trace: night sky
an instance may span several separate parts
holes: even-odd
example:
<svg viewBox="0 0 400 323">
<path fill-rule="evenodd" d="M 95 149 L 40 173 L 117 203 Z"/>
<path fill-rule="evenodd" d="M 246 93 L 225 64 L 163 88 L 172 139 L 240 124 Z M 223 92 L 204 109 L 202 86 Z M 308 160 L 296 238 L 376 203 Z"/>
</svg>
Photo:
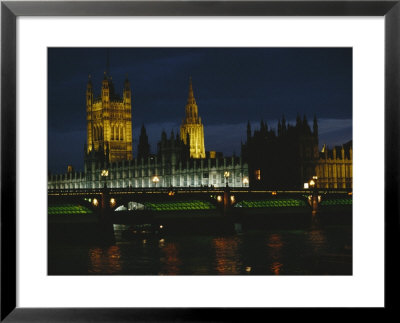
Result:
<svg viewBox="0 0 400 323">
<path fill-rule="evenodd" d="M 113 79 L 116 92 L 122 96 L 123 83 L 127 74 L 131 85 L 132 99 L 133 151 L 136 157 L 139 130 L 143 123 L 146 127 L 152 151 L 154 154 L 163 129 L 169 135 L 172 129 L 176 134 L 183 119 L 188 92 L 188 79 L 192 76 L 194 93 L 204 127 L 206 150 L 222 151 L 227 156 L 240 154 L 240 142 L 246 139 L 246 124 L 249 119 L 253 130 L 258 128 L 261 119 L 267 122 L 268 127 L 276 129 L 278 120 L 284 114 L 289 123 L 293 124 L 297 114 L 306 115 L 311 125 L 315 113 L 319 124 L 320 144 L 340 145 L 352 139 L 352 48 L 109 48 L 48 48 L 48 167 L 51 172 L 65 173 L 67 165 L 73 165 L 76 170 L 83 170 L 83 146 L 86 141 L 86 108 L 85 97 L 88 75 L 91 75 L 96 97 L 100 94 L 101 84 L 107 65 L 107 51 L 109 59 L 109 73 Z"/>
</svg>

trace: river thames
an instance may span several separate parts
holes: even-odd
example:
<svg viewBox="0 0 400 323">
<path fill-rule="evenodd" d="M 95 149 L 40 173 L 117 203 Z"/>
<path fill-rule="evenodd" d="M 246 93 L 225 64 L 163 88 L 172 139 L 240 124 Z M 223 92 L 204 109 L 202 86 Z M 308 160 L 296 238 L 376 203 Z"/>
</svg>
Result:
<svg viewBox="0 0 400 323">
<path fill-rule="evenodd" d="M 329 223 L 323 224 L 311 222 L 296 228 L 283 226 L 274 228 L 262 227 L 253 227 L 249 229 L 230 232 L 213 232 L 209 233 L 191 232 L 147 232 L 145 225 L 139 228 L 128 225 L 113 225 L 112 238 L 108 243 L 98 239 L 78 239 L 82 234 L 82 230 L 72 230 L 66 235 L 66 226 L 49 226 L 52 234 L 49 238 L 48 255 L 48 274 L 53 275 L 352 275 L 352 225 L 348 223 Z"/>
</svg>

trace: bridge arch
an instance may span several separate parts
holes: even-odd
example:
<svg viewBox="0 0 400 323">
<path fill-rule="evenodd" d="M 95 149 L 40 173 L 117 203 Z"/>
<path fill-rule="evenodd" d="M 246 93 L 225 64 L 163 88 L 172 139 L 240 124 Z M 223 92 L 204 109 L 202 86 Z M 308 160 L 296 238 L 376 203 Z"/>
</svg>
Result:
<svg viewBox="0 0 400 323">
<path fill-rule="evenodd" d="M 145 204 L 135 201 L 129 201 L 122 204 L 121 204 L 113 210 L 116 211 L 129 211 L 144 210 L 145 208 Z"/>
</svg>

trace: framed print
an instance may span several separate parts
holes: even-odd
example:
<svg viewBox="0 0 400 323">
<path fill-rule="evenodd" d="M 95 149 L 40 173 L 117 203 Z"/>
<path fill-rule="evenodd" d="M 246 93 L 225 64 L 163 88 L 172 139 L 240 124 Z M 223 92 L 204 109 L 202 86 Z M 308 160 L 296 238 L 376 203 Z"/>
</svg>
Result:
<svg viewBox="0 0 400 323">
<path fill-rule="evenodd" d="M 392 307 L 387 280 L 392 280 L 389 251 L 395 243 L 391 240 L 398 230 L 398 159 L 399 1 L 339 1 L 285 2 L 263 1 L 36 2 L 4 1 L 1 7 L 2 76 L 1 115 L 2 160 L 1 237 L 1 319 L 7 321 L 44 321 L 211 320 L 226 320 L 240 309 L 244 314 L 279 307 Z"/>
</svg>

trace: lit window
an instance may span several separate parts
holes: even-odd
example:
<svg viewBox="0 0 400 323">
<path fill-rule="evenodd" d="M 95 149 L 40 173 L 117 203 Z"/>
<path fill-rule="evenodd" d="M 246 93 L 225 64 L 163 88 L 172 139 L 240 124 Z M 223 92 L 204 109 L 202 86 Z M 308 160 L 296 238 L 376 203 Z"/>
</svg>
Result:
<svg viewBox="0 0 400 323">
<path fill-rule="evenodd" d="M 255 171 L 255 176 L 256 180 L 261 180 L 261 173 L 260 169 L 259 169 Z"/>
</svg>

